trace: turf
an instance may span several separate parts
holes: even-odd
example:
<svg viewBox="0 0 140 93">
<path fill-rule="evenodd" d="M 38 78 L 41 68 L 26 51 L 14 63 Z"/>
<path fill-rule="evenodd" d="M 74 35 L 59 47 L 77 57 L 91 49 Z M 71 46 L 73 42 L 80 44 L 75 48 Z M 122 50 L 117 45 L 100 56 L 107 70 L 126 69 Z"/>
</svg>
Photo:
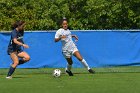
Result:
<svg viewBox="0 0 140 93">
<path fill-rule="evenodd" d="M 115 68 L 97 68 L 95 69 L 97 73 L 93 75 L 94 74 L 90 74 L 84 69 L 73 69 L 74 75 L 73 77 L 69 77 L 68 75 L 63 73 L 60 78 L 55 78 L 53 77 L 51 71 L 52 73 L 53 69 L 17 69 L 13 79 L 9 80 L 5 79 L 6 73 L 9 70 L 7 69 L 0 69 L 0 93 L 139 93 L 140 89 L 140 67 L 119 67 Z M 65 69 L 61 69 L 62 71 Z"/>
</svg>

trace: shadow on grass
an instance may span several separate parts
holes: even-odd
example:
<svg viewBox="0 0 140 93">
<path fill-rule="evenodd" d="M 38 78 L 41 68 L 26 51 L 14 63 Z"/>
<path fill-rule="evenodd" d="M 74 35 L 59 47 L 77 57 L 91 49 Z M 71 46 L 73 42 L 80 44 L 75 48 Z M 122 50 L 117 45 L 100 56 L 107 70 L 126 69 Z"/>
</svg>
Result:
<svg viewBox="0 0 140 93">
<path fill-rule="evenodd" d="M 25 78 L 29 78 L 30 77 L 20 76 L 15 76 L 12 78 L 17 78 L 18 79 L 23 78 L 21 79 Z"/>
</svg>

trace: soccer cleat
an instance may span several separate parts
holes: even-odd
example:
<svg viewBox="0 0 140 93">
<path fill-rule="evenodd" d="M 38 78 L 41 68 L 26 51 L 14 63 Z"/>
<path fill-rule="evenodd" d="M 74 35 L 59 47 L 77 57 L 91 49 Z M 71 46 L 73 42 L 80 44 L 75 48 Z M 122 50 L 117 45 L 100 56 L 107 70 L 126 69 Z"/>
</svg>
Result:
<svg viewBox="0 0 140 93">
<path fill-rule="evenodd" d="M 12 79 L 12 76 L 7 76 L 6 79 Z"/>
<path fill-rule="evenodd" d="M 69 76 L 73 76 L 73 73 L 70 71 L 66 70 L 66 73 L 70 74 L 69 75 Z"/>
<path fill-rule="evenodd" d="M 94 74 L 96 72 L 94 70 L 90 69 L 88 70 L 90 74 L 91 73 Z"/>
</svg>

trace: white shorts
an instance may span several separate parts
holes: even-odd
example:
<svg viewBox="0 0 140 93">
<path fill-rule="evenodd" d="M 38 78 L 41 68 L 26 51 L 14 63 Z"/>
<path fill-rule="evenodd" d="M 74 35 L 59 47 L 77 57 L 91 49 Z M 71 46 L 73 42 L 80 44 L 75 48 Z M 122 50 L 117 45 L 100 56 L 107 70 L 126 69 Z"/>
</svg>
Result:
<svg viewBox="0 0 140 93">
<path fill-rule="evenodd" d="M 79 50 L 76 48 L 75 47 L 72 51 L 66 50 L 65 50 L 62 52 L 64 57 L 67 58 L 71 58 L 72 55 L 77 51 Z"/>
</svg>

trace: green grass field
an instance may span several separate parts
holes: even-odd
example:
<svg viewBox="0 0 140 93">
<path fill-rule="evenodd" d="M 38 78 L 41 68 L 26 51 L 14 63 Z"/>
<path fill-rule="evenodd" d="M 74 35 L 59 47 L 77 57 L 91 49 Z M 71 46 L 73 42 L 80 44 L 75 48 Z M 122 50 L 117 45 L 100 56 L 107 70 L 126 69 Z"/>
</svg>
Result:
<svg viewBox="0 0 140 93">
<path fill-rule="evenodd" d="M 10 80 L 5 79 L 6 74 L 8 70 L 9 69 L 0 69 L 0 93 L 139 93 L 140 91 L 140 67 L 115 67 L 111 68 L 95 68 L 96 74 L 89 74 L 86 70 L 81 68 L 77 69 L 73 69 L 74 75 L 73 77 L 69 77 L 66 73 L 65 75 L 64 73 L 64 69 L 60 69 L 63 73 L 60 78 L 55 78 L 52 76 L 53 68 L 37 69 L 17 69 L 14 75 L 13 76 L 14 78 Z"/>
</svg>

